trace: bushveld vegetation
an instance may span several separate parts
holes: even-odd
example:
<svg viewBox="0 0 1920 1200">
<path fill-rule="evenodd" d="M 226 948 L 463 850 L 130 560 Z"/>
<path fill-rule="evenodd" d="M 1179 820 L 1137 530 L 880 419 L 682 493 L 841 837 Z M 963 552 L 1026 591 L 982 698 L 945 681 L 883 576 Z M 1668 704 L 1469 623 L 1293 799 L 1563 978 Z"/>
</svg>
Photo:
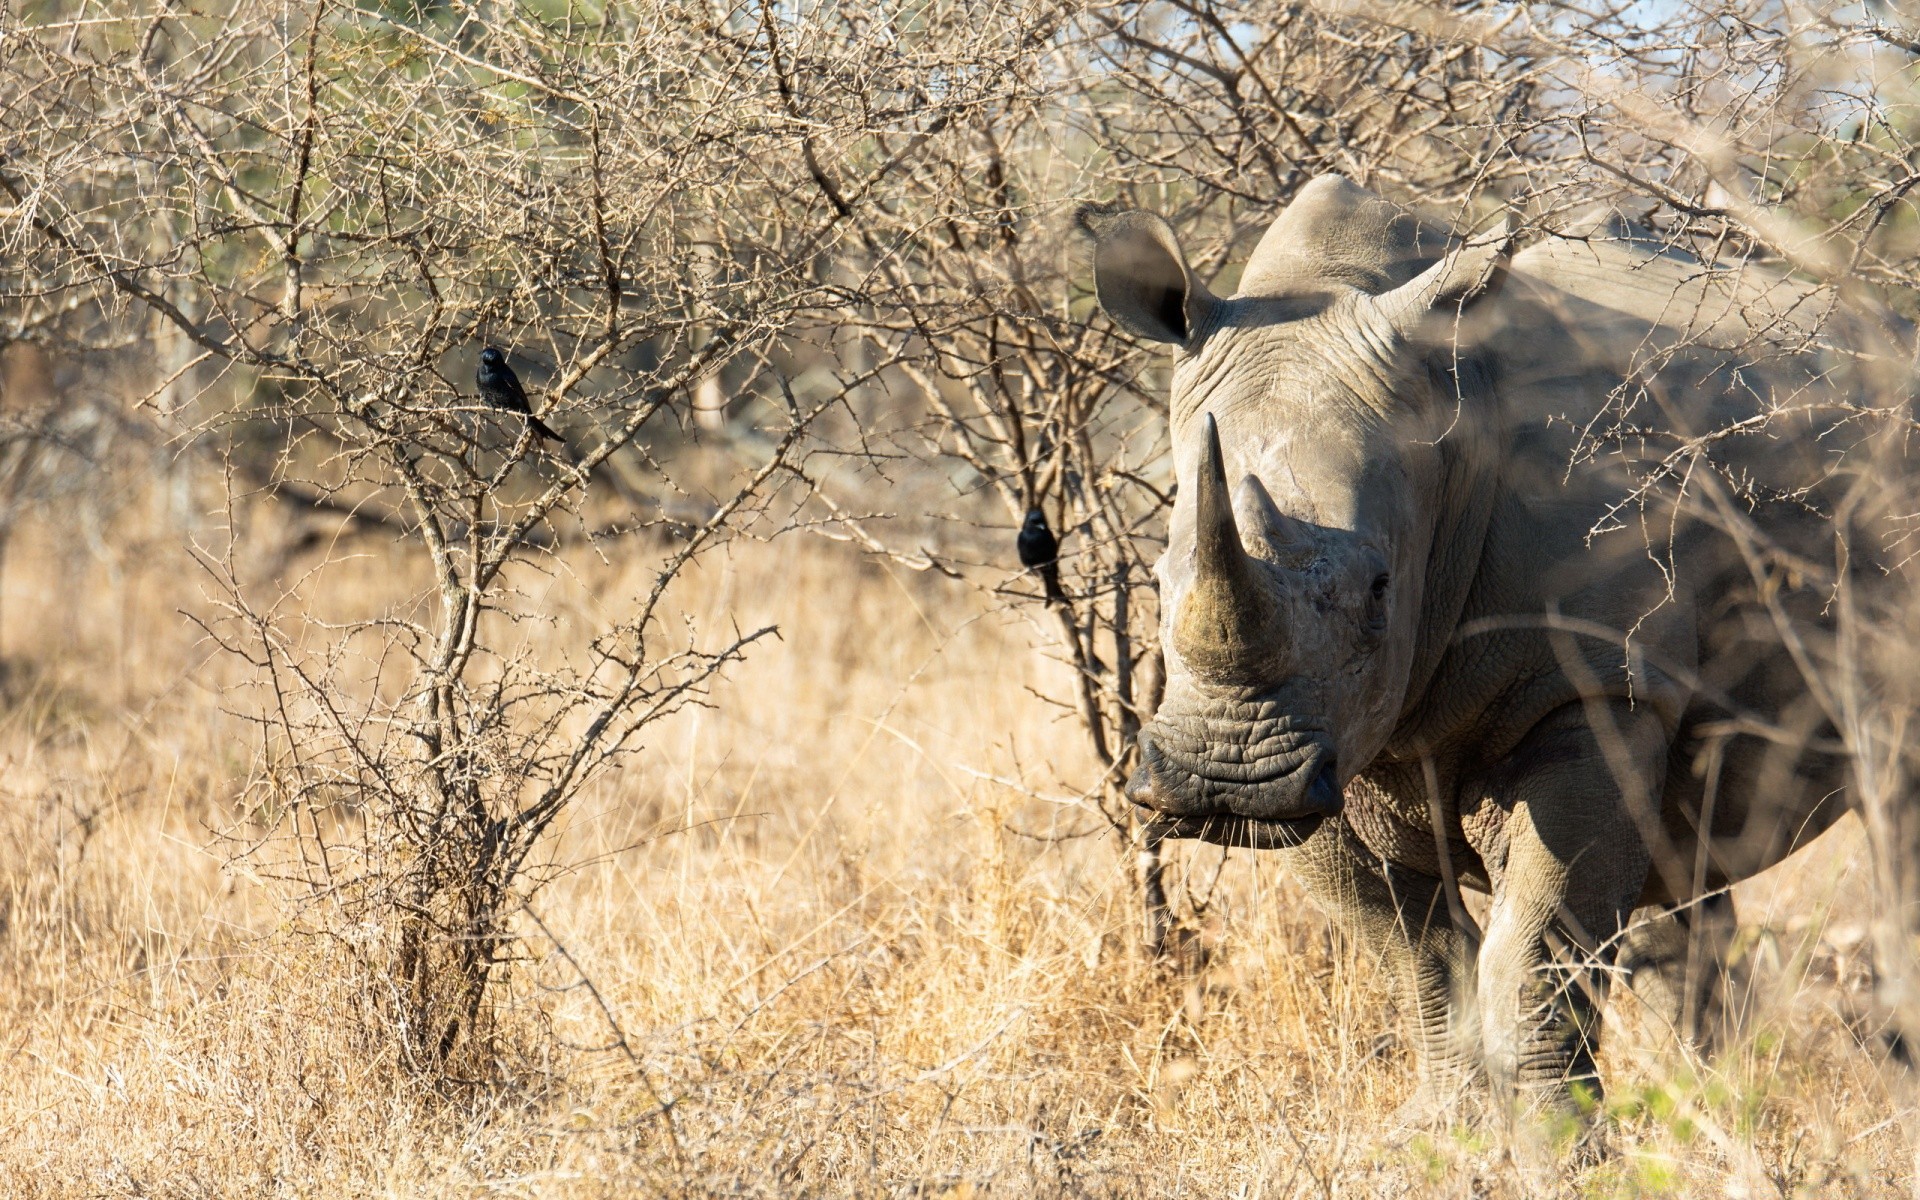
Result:
<svg viewBox="0 0 1920 1200">
<path fill-rule="evenodd" d="M 1715 264 L 1796 273 L 1855 339 L 1879 389 L 1832 421 L 1905 435 L 1916 271 L 1914 33 L 1892 10 L 1732 0 L 1662 6 L 1188 3 L 469 5 L 227 2 L 210 9 L 51 0 L 9 6 L 0 35 L 0 563 L 1 750 L 0 989 L 9 1083 L 0 1096 L 0 1178 L 18 1195 L 696 1194 L 1531 1195 L 1539 1188 L 1484 1129 L 1388 1136 L 1410 1078 L 1384 985 L 1261 855 L 1145 843 L 1119 801 L 1135 727 L 1156 701 L 1154 559 L 1170 497 L 1162 362 L 1094 312 L 1075 205 L 1119 201 L 1164 212 L 1220 291 L 1269 218 L 1308 178 L 1335 171 L 1468 227 L 1504 208 L 1526 233 L 1606 205 Z M 1841 654 L 1806 665 L 1876 804 L 1807 857 L 1742 887 L 1732 1035 L 1704 1062 L 1626 1016 L 1608 1051 L 1607 1153 L 1552 1181 L 1576 1194 L 1882 1195 L 1912 1189 L 1920 1120 L 1892 1035 L 1915 1028 L 1911 950 L 1884 915 L 1913 900 L 1916 864 L 1903 862 L 1911 612 L 1851 609 Z M 473 395 L 474 357 L 503 344 L 567 447 L 548 450 Z M 1036 506 L 1062 535 L 1062 597 L 1016 569 L 1012 530 Z M 1906 479 L 1889 474 L 1834 525 L 1838 555 L 1861 523 L 1911 513 Z M 1626 396 L 1593 424 L 1592 446 L 1664 436 Z"/>
</svg>

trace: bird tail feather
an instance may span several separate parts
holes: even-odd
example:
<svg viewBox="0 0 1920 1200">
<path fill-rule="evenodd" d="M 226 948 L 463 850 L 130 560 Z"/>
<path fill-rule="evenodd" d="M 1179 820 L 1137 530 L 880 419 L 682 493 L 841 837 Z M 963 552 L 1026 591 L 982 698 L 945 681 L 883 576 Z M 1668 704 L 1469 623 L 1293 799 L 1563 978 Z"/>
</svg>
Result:
<svg viewBox="0 0 1920 1200">
<path fill-rule="evenodd" d="M 1044 590 L 1046 604 L 1062 604 L 1067 600 L 1061 585 L 1057 562 L 1050 562 L 1042 565 L 1040 569 Z"/>
</svg>

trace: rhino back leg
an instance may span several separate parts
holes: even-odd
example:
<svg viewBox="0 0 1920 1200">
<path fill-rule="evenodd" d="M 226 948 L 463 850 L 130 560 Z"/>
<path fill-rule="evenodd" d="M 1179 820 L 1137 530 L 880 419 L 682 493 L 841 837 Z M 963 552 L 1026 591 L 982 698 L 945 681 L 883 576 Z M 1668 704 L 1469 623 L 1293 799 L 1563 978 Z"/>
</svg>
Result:
<svg viewBox="0 0 1920 1200">
<path fill-rule="evenodd" d="M 1478 996 L 1487 1068 L 1497 1104 L 1519 1102 L 1528 1109 L 1569 1111 L 1578 1106 L 1580 1092 L 1597 1101 L 1601 1091 L 1594 1063 L 1606 985 L 1621 933 L 1645 883 L 1651 859 L 1631 806 L 1661 792 L 1666 734 L 1645 704 L 1636 710 L 1622 700 L 1568 704 L 1542 720 L 1476 790 L 1507 814 L 1482 854 L 1494 876 L 1494 896 L 1478 965 Z M 1642 773 L 1640 778 L 1618 779 L 1615 769 Z"/>
<path fill-rule="evenodd" d="M 1394 980 L 1401 1005 L 1408 1016 L 1422 1089 L 1402 1110 L 1410 1119 L 1422 1120 L 1449 1111 L 1446 1101 L 1479 1086 L 1481 1079 L 1478 1023 L 1471 1016 L 1477 931 L 1456 926 L 1439 880 L 1386 862 L 1366 847 L 1341 818 L 1325 820 L 1318 832 L 1295 851 L 1291 865 L 1295 877 L 1349 939 L 1376 952 Z"/>
<path fill-rule="evenodd" d="M 1700 1054 L 1710 1051 L 1723 1033 L 1726 1020 L 1726 957 L 1737 927 L 1731 895 L 1722 890 L 1680 907 L 1650 906 L 1638 910 L 1622 935 L 1617 970 L 1647 1013 L 1651 1033 L 1663 1043 L 1676 1040 Z"/>
</svg>

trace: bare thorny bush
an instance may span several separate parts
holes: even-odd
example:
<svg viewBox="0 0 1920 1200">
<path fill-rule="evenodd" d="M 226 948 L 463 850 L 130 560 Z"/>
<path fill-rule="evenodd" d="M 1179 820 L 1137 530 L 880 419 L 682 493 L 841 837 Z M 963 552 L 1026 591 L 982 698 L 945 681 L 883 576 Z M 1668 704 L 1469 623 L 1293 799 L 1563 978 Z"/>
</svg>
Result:
<svg viewBox="0 0 1920 1200">
<path fill-rule="evenodd" d="M 15 303 L 47 313 L 34 328 L 85 348 L 148 320 L 157 344 L 188 347 L 173 376 L 200 380 L 192 420 L 226 463 L 233 532 L 255 496 L 291 498 L 404 537 L 430 582 L 415 604 L 354 620 L 306 608 L 318 567 L 290 583 L 258 570 L 237 535 L 196 551 L 217 599 L 201 618 L 211 639 L 258 669 L 259 774 L 250 787 L 253 837 L 298 853 L 273 860 L 296 876 L 304 910 L 384 979 L 383 1011 L 398 1019 L 412 1066 L 456 1074 L 485 1066 L 489 987 L 513 942 L 514 917 L 544 878 L 533 855 L 570 800 L 636 750 L 647 726 L 704 696 L 714 676 L 770 630 L 692 631 L 667 622 L 670 585 L 696 556 L 736 535 L 772 536 L 805 500 L 812 429 L 887 365 L 878 359 L 796 389 L 786 376 L 835 353 L 826 331 L 843 295 L 831 269 L 855 213 L 913 151 L 874 156 L 851 130 L 800 122 L 773 81 L 788 69 L 776 11 L 660 7 L 629 15 L 415 12 L 240 4 L 220 14 L 48 12 L 6 43 L 7 149 L 0 175 L 19 261 L 7 284 Z M 834 48 L 889 110 L 864 116 L 908 137 L 974 102 L 979 81 L 1001 74 L 995 27 L 902 29 L 890 60 L 852 36 Z M 536 581 L 567 570 L 562 544 L 621 554 L 663 532 L 671 535 L 642 591 L 561 648 L 544 652 Z M 760 401 L 737 448 L 752 464 L 737 477 L 683 479 L 672 457 L 689 393 L 721 372 Z M 542 450 L 521 419 L 491 411 L 472 394 L 474 352 L 488 339 L 511 347 L 545 420 L 568 431 L 565 450 Z M 812 182 L 830 168 L 845 177 L 846 196 L 823 194 Z M 602 526 L 593 503 L 611 490 L 624 513 Z M 920 74 L 939 65 L 946 78 L 931 96 Z"/>
<path fill-rule="evenodd" d="M 1808 286 L 1806 339 L 1845 319 L 1854 401 L 1813 415 L 1789 405 L 1744 428 L 1677 438 L 1631 393 L 1589 430 L 1596 457 L 1626 446 L 1651 467 L 1622 489 L 1723 488 L 1725 520 L 1752 546 L 1755 572 L 1826 570 L 1842 635 L 1801 667 L 1856 762 L 1890 917 L 1916 903 L 1908 727 L 1916 700 L 1871 669 L 1911 642 L 1902 602 L 1855 603 L 1850 554 L 1871 541 L 1894 571 L 1909 496 L 1895 451 L 1907 434 L 1915 253 L 1915 33 L 1883 9 L 1736 0 L 1662 6 L 1213 2 L 574 7 L 272 5 L 245 0 L 216 15 L 72 2 L 15 13 L 0 59 L 0 190 L 6 194 L 12 336 L 85 351 L 145 330 L 170 374 L 204 393 L 187 415 L 226 464 L 236 513 L 259 495 L 288 497 L 403 536 L 433 580 L 418 606 L 351 622 L 304 608 L 305 586 L 252 575 L 237 541 L 201 551 L 222 603 L 208 631 L 260 669 L 260 818 L 300 837 L 300 881 L 381 966 L 420 1061 L 440 1063 L 483 1038 L 486 987 L 509 948 L 541 837 L 580 790 L 635 750 L 648 723 L 689 702 L 760 633 L 698 637 L 662 623 L 674 573 L 726 538 L 806 526 L 1034 608 L 1077 681 L 1060 706 L 1087 737 L 1102 774 L 1069 782 L 1070 797 L 1132 835 L 1122 793 L 1137 727 L 1157 701 L 1153 560 L 1172 499 L 1163 378 L 1155 360 L 1093 312 L 1074 204 L 1133 204 L 1166 213 L 1203 278 L 1230 268 L 1305 180 L 1332 171 L 1467 225 L 1502 207 L 1537 231 L 1599 203 L 1716 265 L 1794 274 Z M 1767 544 L 1743 507 L 1773 482 L 1692 472 L 1728 437 L 1840 437 L 1851 449 L 1828 563 Z M 618 556 L 671 527 L 654 583 L 566 653 L 541 643 L 535 579 L 567 570 L 564 545 Z M 568 449 L 549 452 L 471 395 L 472 354 L 485 339 L 506 344 Z M 735 409 L 728 441 L 752 462 L 738 478 L 689 480 L 680 449 L 694 396 L 711 427 L 716 394 Z M 1013 571 L 1013 528 L 1038 507 L 1061 538 L 1060 590 Z M 1155 844 L 1141 843 L 1148 940 L 1157 949 L 1168 923 Z M 1881 948 L 1892 995 L 1914 1025 L 1910 947 L 1890 932 Z"/>
</svg>

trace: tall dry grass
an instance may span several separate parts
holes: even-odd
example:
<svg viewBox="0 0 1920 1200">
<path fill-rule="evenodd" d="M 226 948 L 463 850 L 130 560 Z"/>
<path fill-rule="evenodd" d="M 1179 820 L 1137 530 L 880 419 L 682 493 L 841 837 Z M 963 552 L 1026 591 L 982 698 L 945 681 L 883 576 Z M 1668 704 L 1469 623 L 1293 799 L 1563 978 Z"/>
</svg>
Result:
<svg viewBox="0 0 1920 1200">
<path fill-rule="evenodd" d="M 547 851 L 562 874 L 517 921 L 525 939 L 498 1042 L 505 1083 L 433 1092 L 404 1072 L 348 957 L 318 931 L 287 921 L 270 871 L 227 864 L 230 839 L 262 827 L 233 806 L 252 764 L 246 724 L 224 714 L 240 671 L 208 650 L 184 615 L 203 602 L 165 504 L 125 506 L 102 538 L 79 538 L 53 514 L 15 537 L 0 594 L 0 657 L 6 662 L 0 853 L 0 1192 L 13 1196 L 1324 1196 L 1537 1194 L 1488 1141 L 1470 1129 L 1395 1139 L 1387 1121 L 1412 1084 L 1387 990 L 1364 951 L 1338 942 L 1270 855 L 1195 853 L 1184 864 L 1210 954 L 1203 971 L 1171 975 L 1137 958 L 1125 862 L 1093 814 L 1059 802 L 1089 770 L 1069 714 L 1043 700 L 1066 681 L 1042 653 L 1050 629 L 980 607 L 976 592 L 868 563 L 829 542 L 742 545 L 687 579 L 685 614 L 707 627 L 778 622 L 782 638 L 757 650 L 707 708 L 657 729 L 642 766 L 606 780 Z M 1911 1187 L 1910 1132 L 1872 1047 L 1858 833 L 1850 823 L 1810 856 L 1741 888 L 1740 1035 L 1712 1063 L 1692 1063 L 1635 1020 L 1626 999 L 1608 1051 L 1612 1150 L 1556 1184 L 1577 1195 L 1883 1196 Z M 559 619 L 524 636 L 557 639 L 660 550 L 636 542 L 603 561 L 582 553 L 534 598 Z M 413 587 L 378 537 L 340 542 L 320 602 L 375 610 Z"/>
</svg>

